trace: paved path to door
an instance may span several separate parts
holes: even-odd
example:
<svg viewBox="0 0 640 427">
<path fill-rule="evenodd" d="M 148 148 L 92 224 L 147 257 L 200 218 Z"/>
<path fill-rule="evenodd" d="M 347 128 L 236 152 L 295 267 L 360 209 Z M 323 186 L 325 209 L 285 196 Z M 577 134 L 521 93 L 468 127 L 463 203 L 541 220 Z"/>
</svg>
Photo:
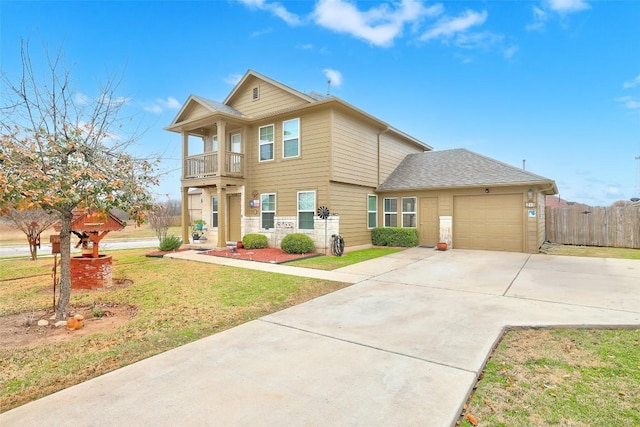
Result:
<svg viewBox="0 0 640 427">
<path fill-rule="evenodd" d="M 314 277 L 354 282 L 353 286 L 150 358 L 28 404 L 0 415 L 0 426 L 102 426 L 107 425 L 122 426 L 444 426 L 453 425 L 490 352 L 506 326 L 609 325 L 640 326 L 640 261 L 457 250 L 444 252 L 417 248 L 331 272 L 313 272 Z M 304 274 L 305 269 L 253 263 L 249 266 L 289 274 Z M 177 258 L 228 264 L 225 259 L 192 253 L 175 254 Z"/>
</svg>

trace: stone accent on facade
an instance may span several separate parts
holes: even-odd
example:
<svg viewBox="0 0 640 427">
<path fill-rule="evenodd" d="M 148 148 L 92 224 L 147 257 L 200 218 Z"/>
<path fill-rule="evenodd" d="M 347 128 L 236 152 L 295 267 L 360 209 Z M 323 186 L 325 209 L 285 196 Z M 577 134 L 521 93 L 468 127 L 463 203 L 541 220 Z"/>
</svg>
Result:
<svg viewBox="0 0 640 427">
<path fill-rule="evenodd" d="M 293 216 L 277 216 L 274 220 L 275 228 L 266 230 L 260 228 L 260 217 L 245 217 L 243 223 L 243 235 L 252 233 L 261 234 L 267 236 L 270 247 L 280 247 L 281 241 L 287 234 L 294 233 L 306 234 L 313 239 L 317 251 L 323 251 L 325 248 L 325 221 L 318 217 L 314 217 L 314 230 L 306 229 L 301 230 L 297 229 L 297 217 Z M 339 227 L 340 219 L 338 215 L 332 215 L 326 221 L 326 245 L 330 247 L 331 236 L 334 234 L 339 234 Z"/>
</svg>

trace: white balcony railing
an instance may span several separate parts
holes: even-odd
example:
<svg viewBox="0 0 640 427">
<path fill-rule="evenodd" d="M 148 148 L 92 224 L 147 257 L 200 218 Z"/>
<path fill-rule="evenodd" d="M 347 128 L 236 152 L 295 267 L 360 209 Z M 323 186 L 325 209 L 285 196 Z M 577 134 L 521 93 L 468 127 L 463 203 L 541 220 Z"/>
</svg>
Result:
<svg viewBox="0 0 640 427">
<path fill-rule="evenodd" d="M 185 179 L 203 178 L 219 176 L 231 176 L 240 177 L 244 176 L 244 158 L 243 154 L 230 152 L 225 153 L 225 158 L 224 171 L 219 174 L 218 165 L 218 152 L 208 152 L 204 154 L 189 156 L 184 159 L 184 175 Z"/>
</svg>

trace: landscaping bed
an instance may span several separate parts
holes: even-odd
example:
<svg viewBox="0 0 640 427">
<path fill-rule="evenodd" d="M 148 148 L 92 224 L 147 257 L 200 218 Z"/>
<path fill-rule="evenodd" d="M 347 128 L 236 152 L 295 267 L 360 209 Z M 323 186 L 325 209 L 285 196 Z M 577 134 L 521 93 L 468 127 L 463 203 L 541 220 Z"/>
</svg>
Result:
<svg viewBox="0 0 640 427">
<path fill-rule="evenodd" d="M 268 247 L 269 248 L 255 249 L 237 249 L 233 251 L 227 249 L 221 250 L 215 250 L 204 252 L 202 253 L 205 255 L 217 256 L 244 260 L 278 264 L 296 260 L 314 257 L 322 255 L 318 253 L 296 254 L 288 254 L 281 249 Z"/>
</svg>

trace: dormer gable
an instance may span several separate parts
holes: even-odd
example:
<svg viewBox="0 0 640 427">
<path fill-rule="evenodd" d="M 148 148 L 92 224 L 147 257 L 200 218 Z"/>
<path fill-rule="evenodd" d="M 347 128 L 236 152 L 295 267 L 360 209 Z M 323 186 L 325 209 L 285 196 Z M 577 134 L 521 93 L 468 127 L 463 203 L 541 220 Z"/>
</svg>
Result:
<svg viewBox="0 0 640 427">
<path fill-rule="evenodd" d="M 245 117 L 242 113 L 227 105 L 195 95 L 190 95 L 171 123 L 166 129 L 171 130 L 183 124 L 214 115 L 219 115 L 230 116 L 240 118 Z"/>
</svg>

